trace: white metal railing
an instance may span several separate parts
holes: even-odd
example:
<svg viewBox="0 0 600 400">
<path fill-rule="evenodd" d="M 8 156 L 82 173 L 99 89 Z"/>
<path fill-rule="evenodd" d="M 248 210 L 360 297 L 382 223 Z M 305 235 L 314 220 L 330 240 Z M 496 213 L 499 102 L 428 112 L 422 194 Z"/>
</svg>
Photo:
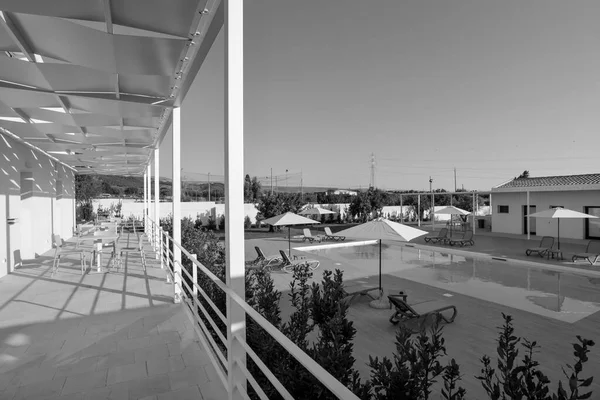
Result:
<svg viewBox="0 0 600 400">
<path fill-rule="evenodd" d="M 199 271 L 211 280 L 229 299 L 241 307 L 246 315 L 250 317 L 271 336 L 339 399 L 358 400 L 358 397 L 297 346 L 221 280 L 197 260 L 196 255 L 190 253 L 151 219 L 147 218 L 147 227 L 148 237 L 161 262 L 161 267 L 166 270 L 167 282 L 172 283 L 175 301 L 177 301 L 179 292 L 186 310 L 194 322 L 194 329 L 201 343 L 208 355 L 224 387 L 231 393 L 235 387 L 230 387 L 227 368 L 228 362 L 226 354 L 231 355 L 227 339 L 204 305 L 197 300 L 201 297 L 223 324 L 227 325 L 227 319 L 204 290 L 198 283 Z M 245 349 L 246 355 L 250 357 L 273 386 L 283 398 L 293 400 L 292 396 L 252 349 L 240 334 L 235 334 L 234 339 Z M 246 366 L 245 357 L 234 359 L 235 364 L 240 368 L 249 383 L 261 399 L 269 399 Z M 192 275 L 185 269 L 182 263 L 175 261 L 173 250 L 176 246 L 181 250 L 182 257 L 186 257 L 192 264 Z M 248 393 L 244 382 L 232 382 L 234 386 L 248 399 Z M 204 321 L 208 321 L 221 346 L 215 339 Z M 226 348 L 226 353 L 220 350 Z"/>
</svg>

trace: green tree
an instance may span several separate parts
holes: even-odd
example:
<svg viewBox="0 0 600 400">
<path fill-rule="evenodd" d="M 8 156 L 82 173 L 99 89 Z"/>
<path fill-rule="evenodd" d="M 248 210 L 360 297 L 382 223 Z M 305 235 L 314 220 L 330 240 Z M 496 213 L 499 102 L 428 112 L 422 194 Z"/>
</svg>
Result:
<svg viewBox="0 0 600 400">
<path fill-rule="evenodd" d="M 247 174 L 246 174 L 244 182 L 244 198 L 245 202 L 252 203 L 258 201 L 259 197 L 260 197 L 262 188 L 261 184 L 256 176 L 252 178 Z"/>
<path fill-rule="evenodd" d="M 525 170 L 524 172 L 519 175 L 516 179 L 527 178 L 529 178 L 530 175 L 528 170 Z"/>
<path fill-rule="evenodd" d="M 93 199 L 98 197 L 102 191 L 102 184 L 100 180 L 97 176 L 91 175 L 81 175 L 79 174 L 75 176 L 75 192 L 76 202 L 79 204 L 89 202 Z"/>
<path fill-rule="evenodd" d="M 368 192 L 359 192 L 353 199 L 348 208 L 349 214 L 353 217 L 358 217 L 359 221 L 366 222 L 371 215 L 373 210 L 372 205 Z"/>
<path fill-rule="evenodd" d="M 125 194 L 131 196 L 137 196 L 138 194 L 138 188 L 136 187 L 126 187 L 124 191 Z"/>
</svg>

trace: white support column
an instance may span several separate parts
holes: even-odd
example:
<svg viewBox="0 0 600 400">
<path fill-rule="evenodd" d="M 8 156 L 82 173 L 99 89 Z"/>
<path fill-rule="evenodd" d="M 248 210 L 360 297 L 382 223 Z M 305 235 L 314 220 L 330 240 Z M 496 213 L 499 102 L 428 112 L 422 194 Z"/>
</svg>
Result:
<svg viewBox="0 0 600 400">
<path fill-rule="evenodd" d="M 432 231 L 435 231 L 435 196 L 433 192 L 432 191 L 431 198 L 432 196 L 431 213 L 430 213 L 432 224 Z"/>
<path fill-rule="evenodd" d="M 151 204 L 152 195 L 151 180 L 151 165 L 150 161 L 147 167 L 146 177 L 147 176 L 148 199 L 148 204 L 147 213 L 148 219 L 152 219 Z M 148 222 L 148 223 L 145 227 L 145 231 L 147 236 L 149 240 L 151 240 L 150 227 L 150 222 Z"/>
<path fill-rule="evenodd" d="M 147 187 L 147 174 L 145 171 L 143 177 L 143 181 L 144 187 L 143 185 L 144 195 L 143 210 L 142 221 L 144 225 L 143 224 L 144 228 L 147 224 L 147 209 L 148 205 L 147 200 L 148 200 Z"/>
<path fill-rule="evenodd" d="M 180 205 L 181 197 L 181 182 L 180 157 L 181 143 L 180 139 L 181 133 L 181 121 L 180 108 L 178 107 L 173 109 L 172 114 L 172 204 L 173 226 L 173 241 L 181 245 L 181 209 Z M 174 303 L 181 303 L 181 250 L 173 243 L 173 259 L 174 281 Z"/>
<path fill-rule="evenodd" d="M 225 0 L 225 19 L 224 23 L 225 39 L 225 168 L 226 266 L 226 285 L 242 298 L 245 298 L 244 230 L 244 195 L 243 191 L 244 167 L 244 123 L 243 32 L 243 0 Z M 242 345 L 235 338 L 235 334 L 246 338 L 245 315 L 244 310 L 227 296 L 227 343 L 229 400 L 244 398 L 237 386 L 246 387 L 246 378 L 238 363 L 246 364 L 246 353 Z"/>
<path fill-rule="evenodd" d="M 526 193 L 526 199 L 527 197 L 526 204 L 526 213 L 527 233 L 527 239 L 530 240 L 530 230 L 531 232 L 530 223 L 530 215 L 529 217 L 530 211 L 530 193 L 528 190 Z"/>
<path fill-rule="evenodd" d="M 421 207 L 420 194 L 416 195 L 418 196 L 417 215 L 418 219 L 418 225 L 420 228 L 421 224 L 420 207 Z"/>
<path fill-rule="evenodd" d="M 476 219 L 476 194 L 477 193 L 473 192 L 473 203 L 472 216 L 473 214 L 472 223 L 472 230 L 473 234 L 475 234 L 476 228 L 475 229 Z"/>
<path fill-rule="evenodd" d="M 158 259 L 159 253 L 158 248 L 160 240 L 158 235 L 159 233 L 158 229 L 160 217 L 160 209 L 159 211 L 160 203 L 160 197 L 159 160 L 159 150 L 157 147 L 154 151 L 154 174 L 155 178 L 154 187 L 155 196 L 154 213 L 154 220 L 156 224 L 154 228 L 153 237 L 154 235 L 154 245 L 156 252 L 156 259 Z"/>
</svg>

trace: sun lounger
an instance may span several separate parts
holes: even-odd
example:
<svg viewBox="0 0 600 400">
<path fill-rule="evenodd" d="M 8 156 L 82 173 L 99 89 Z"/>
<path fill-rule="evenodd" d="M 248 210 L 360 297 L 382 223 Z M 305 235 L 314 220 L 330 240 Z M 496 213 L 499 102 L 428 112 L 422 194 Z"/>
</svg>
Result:
<svg viewBox="0 0 600 400">
<path fill-rule="evenodd" d="M 325 233 L 325 239 L 330 239 L 336 241 L 341 241 L 345 240 L 346 237 L 344 236 L 334 235 L 329 227 L 325 227 L 324 229 Z"/>
<path fill-rule="evenodd" d="M 444 242 L 448 239 L 448 229 L 446 228 L 442 228 L 439 232 L 437 236 L 427 236 L 424 238 L 425 242 L 437 243 L 441 241 Z"/>
<path fill-rule="evenodd" d="M 263 252 L 260 247 L 256 246 L 255 245 L 255 249 L 258 257 L 254 260 L 246 262 L 246 267 L 251 267 L 260 268 L 269 267 L 274 264 L 281 263 L 282 261 L 281 257 L 277 256 L 266 256 Z"/>
<path fill-rule="evenodd" d="M 294 273 L 294 266 L 301 265 L 305 264 L 309 266 L 310 271 L 317 269 L 320 265 L 320 261 L 316 260 L 308 259 L 303 259 L 292 261 L 287 254 L 282 250 L 280 250 L 281 257 L 283 261 L 282 268 L 285 272 L 290 273 Z"/>
<path fill-rule="evenodd" d="M 466 231 L 462 239 L 449 239 L 447 240 L 451 246 L 460 245 L 461 247 L 467 245 L 474 245 L 473 235 L 473 231 Z"/>
<path fill-rule="evenodd" d="M 534 253 L 538 254 L 541 258 L 542 257 L 548 253 L 552 249 L 554 242 L 554 238 L 549 236 L 545 236 L 541 239 L 539 247 L 531 248 L 526 250 L 526 255 L 529 256 Z"/>
<path fill-rule="evenodd" d="M 303 241 L 309 240 L 310 243 L 315 242 L 313 241 L 321 242 L 322 240 L 321 236 L 312 236 L 310 229 L 306 228 L 304 228 L 303 231 L 304 235 L 303 237 Z"/>
<path fill-rule="evenodd" d="M 590 241 L 588 244 L 585 252 L 573 255 L 572 260 L 573 262 L 579 259 L 584 259 L 588 261 L 591 265 L 595 265 L 595 264 L 600 258 L 600 241 Z"/>
<path fill-rule="evenodd" d="M 427 318 L 432 315 L 436 317 L 438 322 L 443 321 L 447 323 L 452 323 L 457 315 L 457 310 L 454 305 L 450 305 L 442 301 L 431 301 L 410 305 L 406 301 L 406 296 L 402 294 L 398 295 L 388 295 L 388 298 L 391 304 L 395 307 L 395 311 L 389 320 L 394 325 L 400 322 L 405 322 L 422 319 L 421 320 L 420 328 L 422 329 Z M 452 310 L 452 315 L 448 317 L 441 312 Z"/>
</svg>

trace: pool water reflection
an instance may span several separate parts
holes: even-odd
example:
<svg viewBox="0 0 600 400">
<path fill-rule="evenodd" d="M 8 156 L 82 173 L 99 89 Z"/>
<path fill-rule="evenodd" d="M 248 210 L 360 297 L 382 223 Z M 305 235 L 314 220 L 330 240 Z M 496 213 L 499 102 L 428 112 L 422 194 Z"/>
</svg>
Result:
<svg viewBox="0 0 600 400">
<path fill-rule="evenodd" d="M 422 250 L 398 244 L 384 244 L 382 251 L 382 275 L 389 275 L 472 297 L 571 323 L 575 322 L 600 310 L 600 279 L 576 273 L 558 272 L 531 267 L 512 265 L 508 262 L 470 258 L 436 251 Z M 377 273 L 379 260 L 379 252 L 378 245 L 361 245 L 326 249 L 312 250 L 311 253 L 331 259 L 335 263 L 341 264 L 341 269 L 348 264 L 360 269 Z M 394 291 L 397 289 L 386 287 L 384 278 L 384 288 Z"/>
</svg>

